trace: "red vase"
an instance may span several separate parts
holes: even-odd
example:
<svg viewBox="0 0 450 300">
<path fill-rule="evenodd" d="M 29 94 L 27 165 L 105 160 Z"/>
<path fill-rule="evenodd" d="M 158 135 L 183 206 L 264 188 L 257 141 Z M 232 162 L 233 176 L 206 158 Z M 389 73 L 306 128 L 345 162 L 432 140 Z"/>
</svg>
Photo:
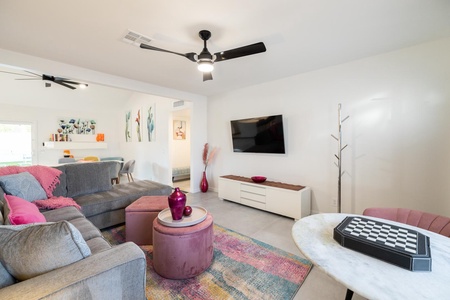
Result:
<svg viewBox="0 0 450 300">
<path fill-rule="evenodd" d="M 176 187 L 174 192 L 168 197 L 168 201 L 173 221 L 174 220 L 180 220 L 182 219 L 185 206 L 186 202 L 186 195 L 180 191 L 181 190 L 177 187 Z"/>
<path fill-rule="evenodd" d="M 200 188 L 203 193 L 207 192 L 208 190 L 208 183 L 206 175 L 206 173 L 204 170 L 202 178 L 200 185 Z"/>
</svg>

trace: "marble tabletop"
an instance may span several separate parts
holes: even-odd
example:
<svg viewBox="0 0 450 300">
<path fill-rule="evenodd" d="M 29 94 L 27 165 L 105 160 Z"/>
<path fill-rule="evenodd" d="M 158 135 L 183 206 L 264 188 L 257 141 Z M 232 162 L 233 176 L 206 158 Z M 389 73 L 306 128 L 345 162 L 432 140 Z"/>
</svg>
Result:
<svg viewBox="0 0 450 300">
<path fill-rule="evenodd" d="M 331 213 L 333 214 L 316 214 L 301 219 L 295 223 L 292 229 L 292 236 L 299 249 L 313 264 L 321 269 L 327 274 L 354 292 L 369 299 L 450 299 L 450 238 L 422 229 L 404 224 L 367 216 L 364 217 L 395 225 L 413 229 L 430 237 L 432 264 L 432 272 L 413 272 L 343 247 L 333 239 L 333 229 L 347 216 L 353 215 Z"/>
</svg>

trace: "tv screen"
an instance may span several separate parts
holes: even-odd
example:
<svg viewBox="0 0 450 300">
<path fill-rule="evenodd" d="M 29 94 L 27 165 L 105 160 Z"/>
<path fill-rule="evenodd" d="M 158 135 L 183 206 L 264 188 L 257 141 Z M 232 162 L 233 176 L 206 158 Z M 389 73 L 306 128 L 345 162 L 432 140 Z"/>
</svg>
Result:
<svg viewBox="0 0 450 300">
<path fill-rule="evenodd" d="M 273 153 L 284 154 L 285 152 L 283 121 L 282 115 L 274 115 L 272 116 L 268 116 L 237 120 L 232 120 L 231 125 L 233 152 L 239 152 L 264 153 Z"/>
</svg>

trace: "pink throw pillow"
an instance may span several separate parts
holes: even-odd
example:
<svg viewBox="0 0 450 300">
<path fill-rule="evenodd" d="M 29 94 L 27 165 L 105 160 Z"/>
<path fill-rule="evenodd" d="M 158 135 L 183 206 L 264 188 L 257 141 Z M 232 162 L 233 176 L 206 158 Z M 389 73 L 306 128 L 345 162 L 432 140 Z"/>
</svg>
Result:
<svg viewBox="0 0 450 300">
<path fill-rule="evenodd" d="M 14 196 L 5 194 L 4 196 L 10 211 L 8 215 L 9 220 L 12 225 L 16 225 L 34 223 L 42 223 L 47 222 L 43 214 L 39 212 L 39 209 L 33 204 L 21 198 Z"/>
</svg>

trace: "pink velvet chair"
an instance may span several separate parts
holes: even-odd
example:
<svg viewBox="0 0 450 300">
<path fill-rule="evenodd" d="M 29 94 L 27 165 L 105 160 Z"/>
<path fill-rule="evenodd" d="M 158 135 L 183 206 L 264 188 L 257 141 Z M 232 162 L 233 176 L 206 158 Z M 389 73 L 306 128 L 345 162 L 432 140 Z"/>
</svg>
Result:
<svg viewBox="0 0 450 300">
<path fill-rule="evenodd" d="M 416 210 L 407 209 L 403 208 L 368 208 L 364 210 L 363 215 L 376 217 L 398 222 L 403 223 L 414 226 L 434 232 L 445 236 L 450 238 L 450 218 L 434 214 L 424 212 Z"/>
</svg>

